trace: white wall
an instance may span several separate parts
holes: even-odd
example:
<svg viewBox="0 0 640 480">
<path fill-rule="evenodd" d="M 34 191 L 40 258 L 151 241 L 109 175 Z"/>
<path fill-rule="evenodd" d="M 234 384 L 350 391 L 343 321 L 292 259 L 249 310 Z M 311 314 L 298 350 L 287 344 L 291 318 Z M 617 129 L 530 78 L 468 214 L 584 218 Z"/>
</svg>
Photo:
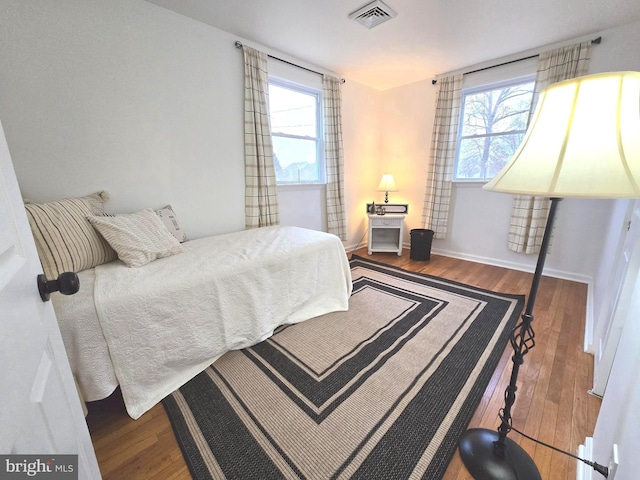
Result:
<svg viewBox="0 0 640 480">
<path fill-rule="evenodd" d="M 620 465 L 616 479 L 635 478 L 640 467 L 640 460 L 637 453 L 640 448 L 640 416 L 640 375 L 640 295 L 640 277 L 638 277 L 626 322 L 624 326 L 597 421 L 593 438 L 593 460 L 608 466 L 613 444 L 617 444 L 620 449 Z M 593 72 L 619 71 L 629 70 L 640 71 L 640 21 L 603 32 L 603 43 L 594 50 L 590 66 Z M 605 240 L 598 267 L 594 277 L 594 308 L 599 322 L 606 318 L 611 304 L 607 301 L 614 259 L 621 246 L 621 237 L 626 230 L 626 221 L 628 217 L 630 201 L 618 200 L 613 203 L 608 224 L 604 230 Z M 593 331 L 597 333 L 592 342 L 595 346 L 599 341 L 598 336 L 606 333 L 601 325 L 596 323 Z M 593 479 L 601 478 L 600 474 L 592 474 Z"/>
<path fill-rule="evenodd" d="M 23 194 L 37 201 L 84 194 L 106 188 L 111 194 L 107 211 L 122 212 L 172 203 L 191 238 L 244 228 L 244 175 L 242 133 L 242 54 L 234 45 L 237 37 L 139 0 L 5 0 L 0 15 L 3 31 L 0 72 L 0 112 Z M 411 228 L 421 228 L 424 179 L 431 137 L 436 88 L 426 80 L 381 92 L 348 80 L 343 87 L 343 121 L 348 239 L 346 246 L 361 244 L 366 230 L 365 203 L 383 198 L 375 189 L 382 173 L 394 173 L 401 191 L 390 194 L 392 201 L 410 203 L 404 243 L 408 243 Z M 455 184 L 449 238 L 434 241 L 434 252 L 523 269 L 532 269 L 536 258 L 508 251 L 506 243 L 511 196 L 484 192 L 479 185 Z M 546 273 L 587 281 L 594 279 L 594 298 L 598 303 L 607 280 L 607 257 L 612 217 L 618 210 L 614 201 L 568 199 L 561 203 L 553 244 L 547 263 Z M 640 69 L 638 23 L 602 32 L 602 44 L 594 47 L 590 71 Z M 281 189 L 283 222 L 324 229 L 324 190 Z"/>
<path fill-rule="evenodd" d="M 244 228 L 244 170 L 242 152 L 242 66 L 242 54 L 233 45 L 233 36 L 141 1 L 117 0 L 106 2 L 99 0 L 6 0 L 0 13 L 3 34 L 0 76 L 0 112 L 22 193 L 38 201 L 108 190 L 112 196 L 106 208 L 113 212 L 125 212 L 172 203 L 190 237 Z"/>
<path fill-rule="evenodd" d="M 410 228 L 422 228 L 421 218 L 425 184 L 424 179 L 431 138 L 436 87 L 428 80 L 382 92 L 382 116 L 381 135 L 384 139 L 382 149 L 381 170 L 388 170 L 398 176 L 400 192 L 392 194 L 394 198 L 410 202 L 410 214 L 407 219 L 405 241 L 409 242 Z M 538 256 L 518 254 L 507 249 L 507 242 L 512 196 L 483 191 L 480 184 L 453 183 L 448 239 L 435 239 L 433 245 L 434 252 L 466 259 L 524 270 L 533 271 Z M 591 283 L 600 276 L 602 254 L 608 241 L 608 232 L 616 202 L 612 200 L 593 200 L 565 199 L 560 204 L 551 248 L 545 264 L 545 274 Z M 640 70 L 638 42 L 636 38 L 638 28 L 636 23 L 623 28 L 594 33 L 590 38 L 602 35 L 602 44 L 593 47 L 590 73 L 621 69 Z M 596 287 L 605 283 L 598 281 Z"/>
<path fill-rule="evenodd" d="M 244 229 L 244 198 L 242 54 L 234 46 L 237 37 L 139 0 L 3 0 L 0 16 L 0 114 L 23 195 L 38 201 L 85 194 L 104 189 L 111 193 L 108 212 L 125 212 L 172 203 L 191 238 Z M 375 189 L 382 173 L 394 173 L 400 189 L 390 200 L 410 203 L 405 242 L 409 242 L 409 229 L 422 227 L 420 222 L 436 92 L 429 79 L 382 92 L 348 80 L 343 87 L 343 121 L 348 247 L 362 243 L 366 230 L 365 203 L 383 198 Z M 562 202 L 546 273 L 593 281 L 593 309 L 597 312 L 606 297 L 614 246 L 618 244 L 625 205 L 619 201 L 569 199 Z M 455 185 L 449 239 L 435 241 L 434 250 L 461 257 L 531 270 L 535 258 L 507 251 L 506 238 L 511 200 L 508 196 L 482 191 L 479 186 Z M 640 22 L 602 32 L 603 44 L 594 47 L 590 71 L 640 70 Z M 291 200 L 283 209 L 284 223 L 315 222 L 306 212 L 322 212 L 322 190 L 301 191 L 296 189 L 282 193 Z M 603 453 L 612 439 L 623 442 L 633 452 L 640 446 L 640 441 L 622 427 L 594 440 Z M 627 356 L 615 361 L 638 372 L 637 341 L 625 337 Z M 602 416 L 626 420 L 605 395 Z M 631 411 L 640 411 L 638 393 L 629 397 Z"/>
<path fill-rule="evenodd" d="M 122 212 L 172 203 L 191 238 L 244 228 L 244 175 L 242 133 L 242 54 L 234 45 L 237 37 L 142 1 L 116 0 L 108 3 L 97 0 L 6 0 L 0 18 L 4 32 L 0 73 L 0 112 L 23 194 L 37 201 L 84 194 L 106 188 L 111 194 L 107 211 Z M 410 203 L 404 243 L 408 243 L 411 228 L 420 228 L 436 90 L 429 79 L 381 92 L 348 80 L 343 87 L 343 126 L 345 159 L 348 247 L 361 243 L 366 230 L 365 203 L 383 198 L 375 189 L 382 173 L 394 173 L 401 191 L 390 194 L 392 201 Z M 511 197 L 482 191 L 479 186 L 455 185 L 449 239 L 434 241 L 434 250 L 454 256 L 532 270 L 536 258 L 511 252 L 505 248 Z M 609 201 L 565 200 L 561 205 L 553 249 L 547 261 L 547 273 L 584 280 L 595 277 L 613 204 Z M 280 189 L 283 223 L 325 229 L 323 189 L 304 189 Z M 621 64 L 631 55 L 621 45 L 625 36 L 603 33 L 603 44 L 594 48 L 592 70 L 603 69 L 606 62 Z"/>
<path fill-rule="evenodd" d="M 233 46 L 236 40 L 252 46 L 251 42 L 145 2 L 136 0 L 5 0 L 0 13 L 3 36 L 0 45 L 0 113 L 23 195 L 37 202 L 85 194 L 104 189 L 111 193 L 106 211 L 117 213 L 172 204 L 190 238 L 244 229 L 243 65 L 242 52 Z M 362 237 L 364 204 L 372 198 L 367 186 L 376 182 L 380 146 L 379 109 L 380 92 L 352 81 L 343 85 L 343 119 L 348 239 L 346 244 L 355 245 Z M 282 224 L 326 230 L 324 187 L 279 187 Z M 270 60 L 270 69 L 302 83 L 319 83 L 319 76 Z M 268 53 L 306 65 L 284 54 L 253 44 Z"/>
<path fill-rule="evenodd" d="M 404 240 L 407 245 L 410 241 L 410 230 L 414 228 L 424 228 L 421 221 L 426 184 L 424 179 L 428 163 L 432 130 L 435 114 L 436 90 L 428 79 L 382 92 L 381 115 L 381 130 L 380 135 L 383 140 L 379 169 L 371 190 L 376 196 L 376 202 L 382 202 L 384 193 L 375 191 L 382 175 L 386 173 L 393 174 L 399 191 L 389 193 L 391 203 L 409 203 L 409 213 L 405 220 L 405 231 Z"/>
<path fill-rule="evenodd" d="M 346 245 L 350 248 L 366 244 L 365 234 L 367 230 L 366 203 L 370 202 L 376 198 L 375 190 L 380 179 L 379 166 L 381 155 L 380 151 L 384 140 L 381 134 L 380 92 L 351 80 L 347 80 L 342 89 L 343 123 L 343 143 L 345 168 L 345 197 L 348 239 Z"/>
<path fill-rule="evenodd" d="M 613 201 L 608 223 L 605 227 L 606 236 L 597 270 L 594 275 L 594 283 L 593 296 L 596 321 L 594 325 L 594 332 L 602 331 L 602 326 L 598 324 L 607 317 L 611 306 L 607 300 L 607 294 L 612 272 L 612 263 L 621 246 L 620 237 L 626 229 L 626 217 L 629 207 L 629 201 L 625 200 Z M 634 23 L 603 32 L 602 44 L 594 49 L 590 65 L 593 72 L 620 71 L 640 71 L 640 23 Z M 599 338 L 594 338 L 590 343 L 596 344 Z"/>
<path fill-rule="evenodd" d="M 592 460 L 607 466 L 611 458 L 611 454 L 614 444 L 619 446 L 619 467 L 616 478 L 621 480 L 637 478 L 640 470 L 640 457 L 637 452 L 640 445 L 640 349 L 639 343 L 640 333 L 640 276 L 636 274 L 636 279 L 627 317 L 620 339 L 606 390 L 597 420 L 593 437 L 593 451 Z M 597 479 L 602 478 L 596 474 L 591 477 Z"/>
</svg>

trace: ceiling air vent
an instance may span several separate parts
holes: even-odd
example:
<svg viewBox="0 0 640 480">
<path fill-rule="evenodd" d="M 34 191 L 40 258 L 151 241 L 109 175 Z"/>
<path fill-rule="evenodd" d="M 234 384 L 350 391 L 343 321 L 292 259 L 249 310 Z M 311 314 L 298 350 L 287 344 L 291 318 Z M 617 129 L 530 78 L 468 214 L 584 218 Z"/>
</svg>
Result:
<svg viewBox="0 0 640 480">
<path fill-rule="evenodd" d="M 395 17 L 398 14 L 390 8 L 390 7 L 380 0 L 375 0 L 350 14 L 349 18 L 354 20 L 370 29 L 382 23 Z"/>
</svg>

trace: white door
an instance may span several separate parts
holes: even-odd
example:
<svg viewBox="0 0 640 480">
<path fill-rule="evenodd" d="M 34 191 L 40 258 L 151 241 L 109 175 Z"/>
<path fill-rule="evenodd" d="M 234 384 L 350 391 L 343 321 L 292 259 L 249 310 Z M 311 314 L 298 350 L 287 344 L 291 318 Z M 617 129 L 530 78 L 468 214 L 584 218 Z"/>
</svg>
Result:
<svg viewBox="0 0 640 480">
<path fill-rule="evenodd" d="M 636 200 L 632 205 L 632 210 L 628 225 L 628 231 L 618 260 L 614 268 L 614 273 L 610 287 L 610 296 L 611 308 L 608 312 L 604 322 L 595 339 L 594 378 L 594 385 L 592 393 L 600 396 L 604 394 L 621 335 L 628 312 L 633 290 L 640 271 L 640 224 L 640 201 Z"/>
<path fill-rule="evenodd" d="M 100 473 L 79 398 L 70 369 L 51 302 L 42 302 L 37 287 L 37 275 L 42 273 L 1 124 L 0 125 L 0 391 L 2 395 L 0 406 L 0 455 L 14 454 L 43 455 L 44 461 L 53 461 L 55 467 L 55 454 L 78 454 L 78 479 L 100 479 Z M 0 478 L 4 478 L 3 472 L 13 467 L 3 462 L 0 466 Z"/>
</svg>

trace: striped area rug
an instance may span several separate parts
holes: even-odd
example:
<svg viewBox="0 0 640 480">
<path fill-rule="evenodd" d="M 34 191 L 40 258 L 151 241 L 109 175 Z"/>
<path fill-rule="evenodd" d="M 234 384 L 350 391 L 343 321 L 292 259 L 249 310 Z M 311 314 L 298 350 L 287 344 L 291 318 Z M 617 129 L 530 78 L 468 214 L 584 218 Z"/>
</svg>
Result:
<svg viewBox="0 0 640 480">
<path fill-rule="evenodd" d="M 235 479 L 374 479 L 441 478 L 499 360 L 524 303 L 523 296 L 501 294 L 405 270 L 355 256 L 351 260 L 354 288 L 348 312 L 336 312 L 280 329 L 269 339 L 248 349 L 226 353 L 208 369 L 163 400 L 186 461 L 194 478 Z"/>
</svg>

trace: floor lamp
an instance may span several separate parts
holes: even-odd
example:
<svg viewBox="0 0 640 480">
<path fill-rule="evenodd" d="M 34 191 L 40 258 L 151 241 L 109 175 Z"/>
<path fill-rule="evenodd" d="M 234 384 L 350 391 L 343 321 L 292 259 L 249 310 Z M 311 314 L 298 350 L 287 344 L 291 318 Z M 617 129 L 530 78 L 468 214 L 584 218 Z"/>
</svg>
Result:
<svg viewBox="0 0 640 480">
<path fill-rule="evenodd" d="M 640 198 L 640 72 L 614 72 L 581 77 L 553 84 L 540 93 L 535 113 L 522 143 L 512 159 L 484 188 L 491 191 L 547 197 L 551 198 L 551 206 L 525 311 L 511 334 L 510 342 L 514 350 L 512 371 L 509 384 L 505 392 L 505 404 L 499 415 L 501 423 L 497 430 L 474 428 L 467 430 L 460 439 L 459 452 L 468 471 L 475 479 L 536 480 L 541 478 L 537 467 L 527 452 L 507 436 L 511 429 L 511 411 L 516 398 L 518 372 L 526 354 L 535 344 L 532 326 L 534 306 L 559 200 L 565 197 L 592 198 Z M 606 476 L 606 470 L 598 465 L 595 469 Z"/>
</svg>

